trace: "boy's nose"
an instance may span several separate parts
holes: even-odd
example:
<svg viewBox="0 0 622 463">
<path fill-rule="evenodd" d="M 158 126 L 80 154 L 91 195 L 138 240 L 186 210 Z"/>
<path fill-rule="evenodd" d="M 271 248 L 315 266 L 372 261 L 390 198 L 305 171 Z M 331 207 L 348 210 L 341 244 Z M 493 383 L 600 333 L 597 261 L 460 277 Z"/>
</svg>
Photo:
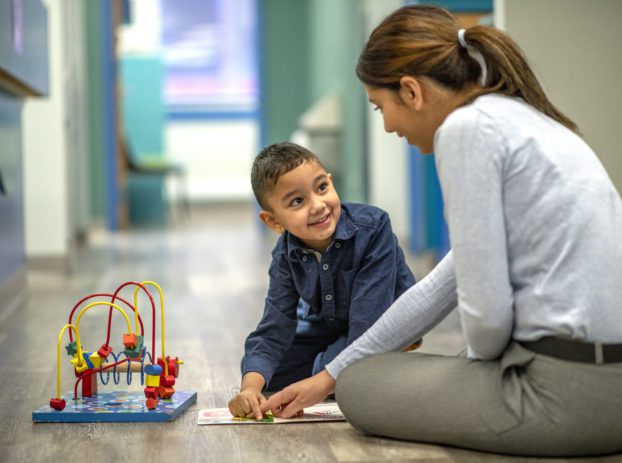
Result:
<svg viewBox="0 0 622 463">
<path fill-rule="evenodd" d="M 317 196 L 313 198 L 311 206 L 311 213 L 314 214 L 318 212 L 323 210 L 325 207 L 325 203 L 323 199 L 324 198 L 318 197 Z"/>
</svg>

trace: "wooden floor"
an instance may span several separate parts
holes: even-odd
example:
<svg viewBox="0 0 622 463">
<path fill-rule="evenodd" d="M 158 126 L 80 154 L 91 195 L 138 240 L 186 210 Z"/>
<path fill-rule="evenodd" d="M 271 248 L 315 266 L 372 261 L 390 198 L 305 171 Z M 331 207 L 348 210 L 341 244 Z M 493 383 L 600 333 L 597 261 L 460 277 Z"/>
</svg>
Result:
<svg viewBox="0 0 622 463">
<path fill-rule="evenodd" d="M 191 218 L 166 229 L 145 229 L 111 235 L 104 232 L 95 233 L 89 240 L 89 245 L 78 253 L 73 273 L 32 270 L 28 272 L 29 298 L 21 306 L 0 308 L 0 462 L 176 462 L 180 461 L 247 462 L 455 462 L 621 462 L 622 457 L 577 460 L 506 457 L 462 450 L 362 436 L 346 423 L 298 424 L 275 426 L 196 426 L 197 409 L 211 407 L 224 407 L 239 388 L 239 366 L 244 338 L 260 318 L 267 283 L 266 270 L 273 237 L 261 232 L 250 204 L 194 210 Z M 154 280 L 163 287 L 166 299 L 166 351 L 185 360 L 175 388 L 198 391 L 198 402 L 172 423 L 33 424 L 31 414 L 56 394 L 56 343 L 59 330 L 63 326 L 74 303 L 93 292 L 109 292 L 128 280 Z M 455 315 L 445 322 L 425 339 L 426 350 L 455 354 L 464 347 Z M 103 343 L 107 310 L 102 306 L 100 313 L 91 310 L 80 326 L 84 345 L 95 350 Z M 73 388 L 72 375 L 64 354 L 62 360 L 64 392 Z M 121 326 L 114 326 L 112 345 L 121 344 Z M 411 260 L 419 274 L 425 271 L 417 267 L 421 262 Z M 134 384 L 126 388 L 139 390 L 140 386 Z"/>
</svg>

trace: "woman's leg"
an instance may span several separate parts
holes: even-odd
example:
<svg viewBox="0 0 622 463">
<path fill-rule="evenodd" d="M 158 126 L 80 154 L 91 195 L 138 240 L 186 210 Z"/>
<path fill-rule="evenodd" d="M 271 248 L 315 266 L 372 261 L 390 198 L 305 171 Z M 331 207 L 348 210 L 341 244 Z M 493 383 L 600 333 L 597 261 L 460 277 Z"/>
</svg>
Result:
<svg viewBox="0 0 622 463">
<path fill-rule="evenodd" d="M 622 365 L 595 365 L 566 362 L 535 354 L 514 343 L 499 361 L 475 361 L 460 357 L 447 357 L 414 353 L 388 353 L 364 359 L 345 369 L 337 380 L 336 398 L 347 419 L 361 432 L 400 439 L 449 445 L 499 453 L 547 456 L 575 456 L 622 452 L 622 424 L 618 411 L 622 409 Z"/>
</svg>

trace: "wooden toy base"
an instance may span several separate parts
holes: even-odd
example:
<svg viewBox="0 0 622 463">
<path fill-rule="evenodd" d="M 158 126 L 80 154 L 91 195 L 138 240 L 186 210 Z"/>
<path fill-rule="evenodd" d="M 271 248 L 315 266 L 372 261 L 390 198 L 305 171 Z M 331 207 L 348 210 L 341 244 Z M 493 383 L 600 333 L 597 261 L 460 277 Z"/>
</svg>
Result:
<svg viewBox="0 0 622 463">
<path fill-rule="evenodd" d="M 190 391 L 176 391 L 172 398 L 160 400 L 158 406 L 153 410 L 146 409 L 145 396 L 142 391 L 113 391 L 100 393 L 92 397 L 73 399 L 73 392 L 69 392 L 63 396 L 67 405 L 62 411 L 52 409 L 48 404 L 33 412 L 32 416 L 33 422 L 57 422 L 61 423 L 72 422 L 154 422 L 171 421 L 175 419 L 184 411 L 197 400 L 197 393 Z"/>
</svg>

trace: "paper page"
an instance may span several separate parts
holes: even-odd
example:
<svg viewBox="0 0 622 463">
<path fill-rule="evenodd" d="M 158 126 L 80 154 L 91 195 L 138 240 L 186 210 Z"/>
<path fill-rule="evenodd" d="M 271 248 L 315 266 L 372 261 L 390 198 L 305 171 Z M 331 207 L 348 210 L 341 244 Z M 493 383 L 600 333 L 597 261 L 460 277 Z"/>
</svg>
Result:
<svg viewBox="0 0 622 463">
<path fill-rule="evenodd" d="M 231 424 L 235 425 L 254 424 L 283 424 L 308 422 L 346 421 L 335 401 L 330 403 L 320 403 L 304 409 L 304 413 L 303 417 L 287 419 L 275 417 L 270 414 L 265 416 L 263 420 L 257 420 L 250 418 L 245 418 L 233 417 L 228 408 L 223 408 L 203 409 L 199 411 L 198 416 L 197 424 L 202 425 L 214 425 Z"/>
</svg>

